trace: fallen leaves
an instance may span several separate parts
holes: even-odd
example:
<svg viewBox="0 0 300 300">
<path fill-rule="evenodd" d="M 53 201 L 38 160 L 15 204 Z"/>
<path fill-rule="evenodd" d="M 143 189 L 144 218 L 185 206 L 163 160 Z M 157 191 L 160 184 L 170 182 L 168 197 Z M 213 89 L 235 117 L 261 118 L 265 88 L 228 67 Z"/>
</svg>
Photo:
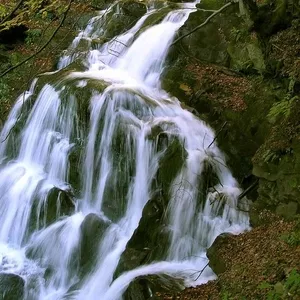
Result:
<svg viewBox="0 0 300 300">
<path fill-rule="evenodd" d="M 173 295 L 155 295 L 160 299 L 199 299 L 203 300 L 208 299 L 214 300 L 219 299 L 224 299 L 224 293 L 228 293 L 230 297 L 225 299 L 266 299 L 266 294 L 267 290 L 259 289 L 259 285 L 263 282 L 274 284 L 285 279 L 292 269 L 300 270 L 300 246 L 292 247 L 283 240 L 282 236 L 293 231 L 295 227 L 295 222 L 286 222 L 278 218 L 274 218 L 272 223 L 255 228 L 251 231 L 237 236 L 230 236 L 218 251 L 218 256 L 226 262 L 227 270 L 219 276 L 218 280 L 193 288 L 188 288 L 181 292 Z"/>
</svg>

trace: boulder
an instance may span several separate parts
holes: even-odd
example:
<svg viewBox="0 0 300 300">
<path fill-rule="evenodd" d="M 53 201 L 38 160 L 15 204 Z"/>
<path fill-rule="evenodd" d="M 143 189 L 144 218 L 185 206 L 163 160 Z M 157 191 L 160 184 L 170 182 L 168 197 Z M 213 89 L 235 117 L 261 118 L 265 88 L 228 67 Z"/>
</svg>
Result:
<svg viewBox="0 0 300 300">
<path fill-rule="evenodd" d="M 233 234 L 227 233 L 223 233 L 218 236 L 217 237 L 211 246 L 207 250 L 207 256 L 209 260 L 209 265 L 216 275 L 218 275 L 226 271 L 226 263 L 220 254 L 220 249 L 222 246 L 227 244 L 229 239 L 232 235 Z"/>
<path fill-rule="evenodd" d="M 0 299 L 7 300 L 18 300 L 22 299 L 24 295 L 24 291 L 25 281 L 19 276 L 14 274 L 4 273 L 0 273 Z"/>
<path fill-rule="evenodd" d="M 102 238 L 104 233 L 109 226 L 109 223 L 101 218 L 97 215 L 93 213 L 89 213 L 85 218 L 81 225 L 81 231 L 80 254 L 80 272 L 83 276 L 91 270 L 93 266 L 95 266 L 96 261 L 97 257 L 99 244 Z"/>
<path fill-rule="evenodd" d="M 152 275 L 142 276 L 137 278 L 132 282 L 131 282 L 123 296 L 125 300 L 135 300 L 156 299 L 152 297 L 157 293 L 172 293 L 180 291 L 184 288 L 184 284 L 183 280 L 176 278 L 163 274 L 159 275 Z"/>
</svg>

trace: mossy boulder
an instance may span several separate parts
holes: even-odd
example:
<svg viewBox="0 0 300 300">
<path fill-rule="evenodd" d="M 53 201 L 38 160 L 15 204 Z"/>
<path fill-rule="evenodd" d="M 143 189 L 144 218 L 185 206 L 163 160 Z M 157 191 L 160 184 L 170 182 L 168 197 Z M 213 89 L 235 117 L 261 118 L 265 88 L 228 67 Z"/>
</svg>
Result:
<svg viewBox="0 0 300 300">
<path fill-rule="evenodd" d="M 217 236 L 217 237 L 213 243 L 207 250 L 207 256 L 209 260 L 209 265 L 216 275 L 218 275 L 226 271 L 226 262 L 222 256 L 221 251 L 220 251 L 222 247 L 230 242 L 230 237 L 233 235 L 228 233 L 224 233 Z"/>
<path fill-rule="evenodd" d="M 232 4 L 214 17 L 205 25 L 180 41 L 181 45 L 175 44 L 175 47 L 183 47 L 186 52 L 204 62 L 215 63 L 221 65 L 229 65 L 229 57 L 227 51 L 228 43 L 230 39 L 230 31 L 235 26 L 243 27 L 245 23 L 243 17 L 239 15 L 239 4 Z M 178 35 L 179 37 L 184 35 L 195 29 L 198 26 L 206 21 L 209 16 L 213 13 L 211 10 L 215 10 L 221 8 L 226 2 L 222 0 L 218 0 L 214 1 L 201 1 L 201 3 L 197 5 L 198 11 L 191 13 L 188 19 L 180 29 Z M 178 50 L 180 54 L 180 49 L 178 49 Z"/>
<path fill-rule="evenodd" d="M 263 52 L 258 39 L 257 35 L 251 34 L 247 31 L 245 31 L 242 34 L 240 29 L 232 28 L 232 38 L 228 46 L 227 50 L 230 57 L 230 67 L 235 70 L 240 71 L 247 73 L 255 71 L 261 74 L 266 71 L 266 65 Z M 244 34 L 243 38 L 241 36 Z"/>
<path fill-rule="evenodd" d="M 54 223 L 59 217 L 69 216 L 73 214 L 75 209 L 75 202 L 73 198 L 73 194 L 71 190 L 62 190 L 56 187 L 54 187 L 46 193 L 48 194 L 40 194 L 34 199 L 31 210 L 31 214 L 27 233 L 28 235 L 33 232 L 40 229 L 50 225 Z"/>
<path fill-rule="evenodd" d="M 179 171 L 180 171 L 187 156 L 187 153 L 179 139 L 175 138 L 169 142 L 169 145 L 159 163 L 159 166 L 157 179 L 160 184 L 163 191 L 167 196 L 172 182 Z M 168 138 L 162 134 L 158 138 L 161 139 Z"/>
<path fill-rule="evenodd" d="M 24 294 L 25 281 L 19 276 L 14 274 L 4 273 L 0 273 L 0 299 L 7 300 L 19 300 L 23 298 Z"/>
<path fill-rule="evenodd" d="M 161 275 L 152 275 L 142 276 L 137 278 L 132 282 L 131 282 L 123 296 L 125 300 L 137 300 L 154 299 L 153 296 L 157 293 L 167 293 L 179 291 L 183 289 L 184 285 L 183 280 L 174 278 L 167 275 L 163 274 Z"/>
<path fill-rule="evenodd" d="M 223 0 L 201 0 L 200 3 L 196 4 L 196 6 L 198 9 L 205 10 L 217 10 L 221 8 L 226 2 Z"/>
<path fill-rule="evenodd" d="M 166 255 L 169 243 L 169 231 L 164 221 L 164 213 L 168 202 L 158 195 L 147 202 L 143 210 L 142 217 L 137 228 L 128 243 L 125 250 L 122 255 L 117 269 L 114 276 L 117 276 L 121 273 L 129 271 L 142 265 L 147 264 L 160 259 L 163 259 Z M 148 229 L 150 225 L 151 230 Z"/>
<path fill-rule="evenodd" d="M 174 61 L 180 58 L 184 51 L 184 55 L 188 54 L 205 63 L 212 63 L 232 68 L 238 71 L 262 73 L 266 71 L 266 65 L 264 55 L 264 50 L 258 36 L 251 32 L 253 22 L 246 6 L 241 3 L 234 3 L 225 8 L 222 12 L 216 15 L 212 18 L 202 27 L 185 37 L 178 44 L 177 41 L 171 49 L 169 56 L 170 65 L 173 65 Z M 199 25 L 204 23 L 211 14 L 225 5 L 226 1 L 220 0 L 208 1 L 201 1 L 197 6 L 198 10 L 190 14 L 189 18 L 179 30 L 178 37 L 184 36 L 192 31 Z"/>
<path fill-rule="evenodd" d="M 96 214 L 90 213 L 85 218 L 81 225 L 80 229 L 81 233 L 80 252 L 80 272 L 82 277 L 89 272 L 95 265 L 97 261 L 97 256 L 99 244 L 102 238 L 104 233 L 110 224 L 106 221 L 101 218 Z"/>
<path fill-rule="evenodd" d="M 144 249 L 137 249 L 130 247 L 127 246 L 126 249 L 122 255 L 117 268 L 114 274 L 115 279 L 118 276 L 123 273 L 134 269 L 141 265 L 146 264 L 149 251 L 150 250 L 146 248 Z"/>
<path fill-rule="evenodd" d="M 109 7 L 113 2 L 112 0 L 92 0 L 91 2 L 91 6 L 94 8 L 99 10 L 103 10 Z"/>
<path fill-rule="evenodd" d="M 43 220 L 47 223 L 42 225 L 48 225 L 54 223 L 59 217 L 71 215 L 75 209 L 75 202 L 73 198 L 72 190 L 62 190 L 58 188 L 52 188 L 48 194 L 42 210 L 40 216 L 40 221 L 43 222 Z M 56 215 L 59 214 L 59 216 Z"/>
</svg>

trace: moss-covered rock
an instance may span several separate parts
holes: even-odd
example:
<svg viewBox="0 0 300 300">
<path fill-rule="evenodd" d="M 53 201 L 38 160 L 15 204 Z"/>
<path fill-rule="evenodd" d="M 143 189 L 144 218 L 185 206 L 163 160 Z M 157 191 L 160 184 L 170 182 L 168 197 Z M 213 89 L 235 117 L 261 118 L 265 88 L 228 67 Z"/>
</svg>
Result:
<svg viewBox="0 0 300 300">
<path fill-rule="evenodd" d="M 175 138 L 170 143 L 162 158 L 159 163 L 158 175 L 157 179 L 160 184 L 163 191 L 167 196 L 171 184 L 177 174 L 181 169 L 185 160 L 187 153 L 179 139 Z M 165 137 L 161 134 L 158 138 L 162 139 Z"/>
<path fill-rule="evenodd" d="M 183 289 L 184 285 L 183 281 L 172 277 L 167 275 L 149 275 L 147 276 L 143 276 L 139 277 L 132 282 L 131 282 L 123 296 L 127 300 L 138 300 L 153 299 L 153 295 L 157 293 L 164 293 L 173 292 L 179 291 Z"/>
<path fill-rule="evenodd" d="M 228 233 L 223 233 L 217 237 L 213 243 L 210 248 L 207 249 L 207 256 L 209 260 L 209 265 L 215 273 L 216 274 L 218 275 L 226 271 L 226 262 L 222 259 L 222 255 L 220 255 L 220 251 L 223 246 L 229 243 L 229 238 L 233 235 Z"/>
<path fill-rule="evenodd" d="M 157 191 L 147 203 L 143 210 L 142 217 L 137 228 L 127 245 L 126 249 L 122 255 L 120 261 L 118 268 L 115 274 L 116 275 L 137 267 L 143 264 L 147 264 L 166 257 L 169 243 L 169 230 L 165 218 L 165 214 L 170 197 L 169 193 L 172 181 L 176 178 L 176 176 L 181 169 L 184 163 L 187 154 L 180 141 L 175 137 L 170 137 L 169 144 L 164 154 L 160 160 L 157 175 L 153 183 L 153 190 Z M 163 130 L 155 128 L 150 138 L 158 140 L 158 144 L 163 143 L 162 138 L 167 138 L 164 142 L 168 143 L 168 138 L 166 134 L 163 134 Z M 148 229 L 151 225 L 151 230 Z"/>
<path fill-rule="evenodd" d="M 71 214 L 74 213 L 75 207 L 72 190 L 62 190 L 58 188 L 54 187 L 46 194 L 40 194 L 32 203 L 30 220 L 28 228 L 27 235 L 28 235 L 35 231 L 48 226 L 56 221 L 60 217 L 73 215 Z"/>
<path fill-rule="evenodd" d="M 230 57 L 230 67 L 235 70 L 245 72 L 243 73 L 248 73 L 254 70 L 261 74 L 266 71 L 266 66 L 263 53 L 258 38 L 255 34 L 251 34 L 247 31 L 245 32 L 243 37 L 240 29 L 232 28 L 232 38 L 228 46 L 228 53 Z"/>
<path fill-rule="evenodd" d="M 81 276 L 86 275 L 92 268 L 95 264 L 97 260 L 97 256 L 99 244 L 102 238 L 105 231 L 108 227 L 109 223 L 105 221 L 95 214 L 91 213 L 92 214 L 87 215 L 81 225 L 80 229 L 81 233 L 80 252 L 80 270 Z"/>
<path fill-rule="evenodd" d="M 14 274 L 4 273 L 0 273 L 0 299 L 7 300 L 19 300 L 23 298 L 24 294 L 25 281 L 19 276 Z"/>
</svg>

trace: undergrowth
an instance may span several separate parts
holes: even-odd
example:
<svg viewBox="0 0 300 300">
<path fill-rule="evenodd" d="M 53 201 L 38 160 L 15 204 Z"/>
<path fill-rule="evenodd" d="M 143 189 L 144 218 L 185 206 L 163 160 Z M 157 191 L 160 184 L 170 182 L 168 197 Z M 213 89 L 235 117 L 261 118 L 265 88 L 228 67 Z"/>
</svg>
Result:
<svg viewBox="0 0 300 300">
<path fill-rule="evenodd" d="M 273 284 L 269 283 L 265 281 L 260 284 L 258 288 L 262 290 L 267 290 L 267 295 L 266 299 L 268 300 L 291 299 L 296 299 L 293 297 L 295 297 L 300 294 L 300 274 L 297 270 L 293 269 L 289 274 L 287 278 L 284 281 Z"/>
</svg>

